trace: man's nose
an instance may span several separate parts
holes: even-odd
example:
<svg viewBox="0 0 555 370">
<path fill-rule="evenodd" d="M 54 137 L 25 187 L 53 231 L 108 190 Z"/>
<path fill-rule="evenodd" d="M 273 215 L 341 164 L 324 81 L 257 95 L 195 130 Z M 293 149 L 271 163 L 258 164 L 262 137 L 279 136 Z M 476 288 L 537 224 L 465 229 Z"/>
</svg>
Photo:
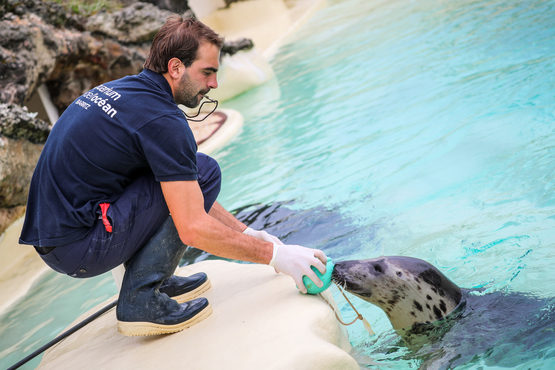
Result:
<svg viewBox="0 0 555 370">
<path fill-rule="evenodd" d="M 217 77 L 215 73 L 213 76 L 211 76 L 208 82 L 208 86 L 210 89 L 214 89 L 218 87 Z"/>
</svg>

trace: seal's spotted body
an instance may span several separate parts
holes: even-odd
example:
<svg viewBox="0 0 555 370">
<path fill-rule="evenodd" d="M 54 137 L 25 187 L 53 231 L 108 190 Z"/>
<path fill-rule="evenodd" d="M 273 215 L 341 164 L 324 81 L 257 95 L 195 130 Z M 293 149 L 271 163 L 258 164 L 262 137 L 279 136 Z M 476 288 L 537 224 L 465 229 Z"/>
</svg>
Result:
<svg viewBox="0 0 555 370">
<path fill-rule="evenodd" d="M 433 266 L 425 261 L 409 257 L 380 257 L 372 259 L 338 262 L 335 266 L 333 278 L 335 282 L 349 292 L 379 307 L 384 310 L 395 329 L 400 330 L 422 323 L 431 323 L 444 317 L 453 311 L 461 301 L 461 290 Z"/>
</svg>

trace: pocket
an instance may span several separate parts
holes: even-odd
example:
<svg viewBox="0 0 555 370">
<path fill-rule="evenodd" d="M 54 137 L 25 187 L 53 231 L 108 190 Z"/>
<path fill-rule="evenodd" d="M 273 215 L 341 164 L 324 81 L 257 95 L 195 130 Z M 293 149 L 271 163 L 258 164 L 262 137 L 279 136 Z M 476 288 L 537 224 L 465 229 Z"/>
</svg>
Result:
<svg viewBox="0 0 555 370">
<path fill-rule="evenodd" d="M 54 253 L 54 250 L 53 250 L 46 254 L 42 254 L 38 253 L 41 258 L 46 263 L 51 267 L 56 265 L 60 262 Z"/>
<path fill-rule="evenodd" d="M 100 214 L 99 217 L 93 227 L 91 235 L 90 244 L 90 248 L 93 250 L 100 250 L 104 249 L 103 244 L 107 242 L 111 243 L 114 234 L 107 231 L 102 219 L 101 218 Z M 109 216 L 108 219 L 111 223 L 112 221 Z"/>
<path fill-rule="evenodd" d="M 76 269 L 74 268 L 79 265 L 83 259 L 82 247 L 80 245 L 81 241 L 72 243 L 56 247 L 54 250 L 47 254 L 41 256 L 43 260 L 49 267 L 58 272 L 66 274 Z"/>
<path fill-rule="evenodd" d="M 101 240 L 93 240 L 86 254 L 82 259 L 79 264 L 69 276 L 76 278 L 87 278 L 97 276 L 107 272 L 111 270 L 122 263 L 126 260 L 120 255 L 124 252 L 123 243 L 111 245 L 112 236 L 110 235 L 107 239 Z"/>
</svg>

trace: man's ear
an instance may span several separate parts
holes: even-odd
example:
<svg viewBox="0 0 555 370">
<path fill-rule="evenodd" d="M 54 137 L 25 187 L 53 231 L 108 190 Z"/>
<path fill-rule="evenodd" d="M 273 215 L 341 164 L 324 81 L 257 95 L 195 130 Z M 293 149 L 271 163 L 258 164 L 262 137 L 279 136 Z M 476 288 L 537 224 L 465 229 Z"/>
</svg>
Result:
<svg viewBox="0 0 555 370">
<path fill-rule="evenodd" d="M 168 65 L 168 74 L 174 79 L 179 79 L 181 76 L 182 69 L 186 68 L 185 67 L 183 63 L 177 58 L 173 58 L 169 60 Z"/>
</svg>

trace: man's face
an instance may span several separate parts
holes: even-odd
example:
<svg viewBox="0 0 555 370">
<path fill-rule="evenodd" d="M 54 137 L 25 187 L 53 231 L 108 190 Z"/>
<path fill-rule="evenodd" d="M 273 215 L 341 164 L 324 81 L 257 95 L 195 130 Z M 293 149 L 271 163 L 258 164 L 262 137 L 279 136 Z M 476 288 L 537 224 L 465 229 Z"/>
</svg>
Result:
<svg viewBox="0 0 555 370">
<path fill-rule="evenodd" d="M 190 67 L 186 68 L 182 76 L 174 94 L 174 99 L 177 104 L 182 104 L 189 108 L 193 108 L 197 106 L 206 94 L 213 88 L 218 88 L 216 75 L 219 67 L 219 59 L 220 51 L 215 45 L 208 43 L 204 43 L 199 47 L 197 55 L 199 57 L 194 61 Z"/>
</svg>

